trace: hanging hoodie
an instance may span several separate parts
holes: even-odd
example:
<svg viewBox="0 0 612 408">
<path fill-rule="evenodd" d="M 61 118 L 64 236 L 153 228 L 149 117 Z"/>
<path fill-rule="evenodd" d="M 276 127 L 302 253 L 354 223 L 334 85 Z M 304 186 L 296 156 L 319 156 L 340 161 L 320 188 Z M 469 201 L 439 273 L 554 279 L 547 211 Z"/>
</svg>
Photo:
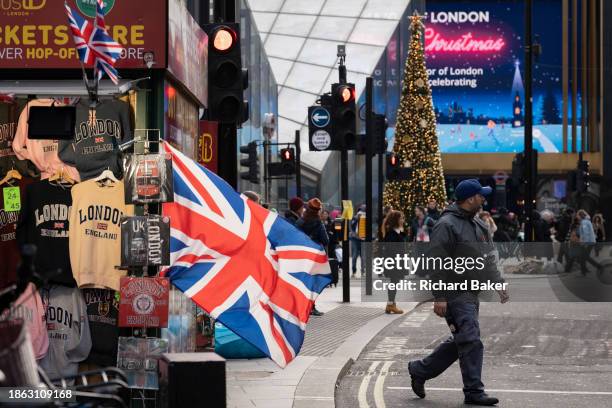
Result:
<svg viewBox="0 0 612 408">
<path fill-rule="evenodd" d="M 21 113 L 19 119 L 16 132 L 12 144 L 13 149 L 18 159 L 23 160 L 30 160 L 40 170 L 42 179 L 46 179 L 53 175 L 56 171 L 63 169 L 65 173 L 78 182 L 79 178 L 78 171 L 73 167 L 68 165 L 59 158 L 58 153 L 58 140 L 32 140 L 28 138 L 28 121 L 30 108 L 33 106 L 52 106 L 54 103 L 59 106 L 53 99 L 36 99 L 28 102 Z"/>
<path fill-rule="evenodd" d="M 32 163 L 26 160 L 19 160 L 16 156 L 14 151 L 12 145 L 17 127 L 16 114 L 16 104 L 7 104 L 0 101 L 0 180 L 10 169 L 15 169 L 23 175 L 27 175 L 31 177 L 38 177 L 39 173 Z"/>
<path fill-rule="evenodd" d="M 79 287 L 84 286 L 119 290 L 121 277 L 125 275 L 125 271 L 114 268 L 121 264 L 121 217 L 133 215 L 133 206 L 124 204 L 124 183 L 120 181 L 103 185 L 92 179 L 76 185 L 72 188 L 72 210 L 70 220 L 69 249 L 72 271 Z"/>
<path fill-rule="evenodd" d="M 120 161 L 119 145 L 132 139 L 132 134 L 129 116 L 129 107 L 127 103 L 117 100 L 104 100 L 99 102 L 95 110 L 91 110 L 87 101 L 83 100 L 77 104 L 75 137 L 74 141 L 60 140 L 60 158 L 78 169 L 82 181 L 97 177 L 104 169 L 111 169 L 117 178 L 122 178 L 122 165 Z"/>
<path fill-rule="evenodd" d="M 44 310 L 41 298 L 34 284 L 30 282 L 27 287 L 10 308 L 3 313 L 0 320 L 7 321 L 17 319 L 22 319 L 25 323 L 30 335 L 30 341 L 31 341 L 36 359 L 39 360 L 46 356 L 48 350 L 49 344 L 47 329 L 44 320 Z"/>
<path fill-rule="evenodd" d="M 92 341 L 92 348 L 86 362 L 94 365 L 105 367 L 116 365 L 119 333 L 118 321 L 119 293 L 115 291 L 106 289 L 85 288 L 81 290 L 86 305 Z"/>
<path fill-rule="evenodd" d="M 32 183 L 33 179 L 24 177 L 19 180 L 14 180 L 0 186 L 0 261 L 0 290 L 17 281 L 17 270 L 20 260 L 20 250 L 17 244 L 16 235 L 17 224 L 21 210 L 25 201 L 25 194 L 26 186 Z M 19 189 L 19 200 L 16 199 L 17 195 L 12 195 L 10 190 Z"/>
<path fill-rule="evenodd" d="M 79 288 L 70 288 L 60 285 L 54 285 L 40 289 L 45 311 L 45 320 L 47 327 L 49 343 L 48 354 L 38 363 L 51 379 L 76 375 L 78 371 L 78 363 L 86 359 L 89 354 L 92 345 L 87 315 L 87 309 Z"/>
<path fill-rule="evenodd" d="M 17 242 L 20 247 L 26 244 L 34 244 L 37 248 L 37 253 L 35 263 L 36 272 L 53 283 L 57 283 L 69 286 L 76 286 L 70 265 L 69 246 L 69 220 L 72 201 L 70 187 L 55 185 L 46 180 L 39 180 L 27 186 L 25 199 L 22 206 L 16 232 Z"/>
</svg>

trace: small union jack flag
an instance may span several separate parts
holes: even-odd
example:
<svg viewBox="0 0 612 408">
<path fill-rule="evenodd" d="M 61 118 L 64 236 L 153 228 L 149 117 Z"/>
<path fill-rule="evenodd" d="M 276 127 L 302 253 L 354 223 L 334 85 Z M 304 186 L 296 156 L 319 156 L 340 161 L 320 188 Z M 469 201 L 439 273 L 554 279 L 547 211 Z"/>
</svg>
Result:
<svg viewBox="0 0 612 408">
<path fill-rule="evenodd" d="M 116 69 L 114 66 L 121 54 L 122 46 L 113 40 L 107 32 L 104 17 L 103 9 L 104 5 L 103 0 L 97 0 L 96 17 L 94 25 L 77 13 L 75 13 L 65 2 L 65 6 L 69 21 L 70 27 L 79 56 L 84 65 L 94 65 L 94 76 L 100 80 L 105 72 L 115 84 L 119 84 L 119 77 Z"/>
<path fill-rule="evenodd" d="M 306 324 L 315 299 L 331 281 L 330 270 L 325 250 L 277 214 L 267 210 L 236 192 L 220 178 L 164 142 L 165 151 L 171 154 L 173 162 L 174 202 L 163 204 L 163 214 L 171 218 L 171 266 L 163 272 L 174 284 L 196 303 L 231 330 L 254 345 L 282 367 L 286 366 L 299 352 L 303 342 Z"/>
</svg>

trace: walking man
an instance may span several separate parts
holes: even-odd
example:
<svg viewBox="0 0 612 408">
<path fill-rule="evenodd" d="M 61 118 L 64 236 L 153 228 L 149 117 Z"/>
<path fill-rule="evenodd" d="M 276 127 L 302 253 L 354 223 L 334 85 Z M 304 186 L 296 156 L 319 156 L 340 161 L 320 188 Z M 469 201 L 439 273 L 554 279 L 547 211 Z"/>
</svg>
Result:
<svg viewBox="0 0 612 408">
<path fill-rule="evenodd" d="M 480 338 L 478 318 L 479 307 L 478 292 L 471 290 L 468 284 L 468 290 L 433 291 L 434 299 L 434 314 L 445 318 L 452 334 L 428 356 L 421 360 L 410 361 L 408 367 L 413 391 L 421 398 L 425 397 L 425 381 L 436 377 L 442 373 L 458 359 L 464 386 L 465 404 L 483 405 L 490 406 L 498 403 L 498 399 L 487 395 L 484 391 L 484 385 L 481 380 L 484 348 Z M 490 233 L 487 226 L 479 217 L 475 217 L 485 201 L 485 197 L 493 190 L 489 187 L 482 187 L 476 179 L 469 179 L 459 183 L 455 191 L 457 202 L 446 208 L 442 213 L 431 234 L 432 251 L 444 251 L 434 256 L 443 256 L 458 257 L 457 248 L 470 248 L 489 261 L 481 272 L 469 271 L 459 274 L 454 271 L 440 270 L 432 274 L 432 282 L 458 282 L 475 279 L 480 281 L 503 282 L 496 265 L 487 255 L 488 248 L 493 249 Z M 504 289 L 498 292 L 502 304 L 510 299 Z"/>
</svg>

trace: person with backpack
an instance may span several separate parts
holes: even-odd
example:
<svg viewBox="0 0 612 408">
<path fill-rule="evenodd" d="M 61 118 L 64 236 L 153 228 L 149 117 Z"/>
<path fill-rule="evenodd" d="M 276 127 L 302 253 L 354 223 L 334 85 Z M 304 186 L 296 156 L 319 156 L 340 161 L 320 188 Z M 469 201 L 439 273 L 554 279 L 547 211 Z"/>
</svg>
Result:
<svg viewBox="0 0 612 408">
<path fill-rule="evenodd" d="M 322 202 L 317 198 L 313 198 L 307 202 L 306 208 L 302 215 L 302 217 L 296 221 L 295 226 L 304 233 L 312 240 L 326 249 L 329 242 L 329 238 L 326 230 L 320 217 L 320 213 L 322 208 Z M 311 315 L 316 316 L 321 316 L 325 313 L 320 312 L 313 303 L 313 307 L 311 311 Z"/>
</svg>

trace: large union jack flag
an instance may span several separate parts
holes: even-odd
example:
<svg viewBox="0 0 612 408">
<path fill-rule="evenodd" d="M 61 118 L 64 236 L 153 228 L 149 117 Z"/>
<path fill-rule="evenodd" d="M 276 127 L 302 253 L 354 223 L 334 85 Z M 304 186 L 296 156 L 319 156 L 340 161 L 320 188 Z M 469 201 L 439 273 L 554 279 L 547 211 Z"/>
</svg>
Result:
<svg viewBox="0 0 612 408">
<path fill-rule="evenodd" d="M 315 299 L 331 281 L 328 259 L 323 248 L 312 241 L 287 221 L 237 193 L 223 180 L 164 142 L 165 150 L 173 156 L 174 202 L 163 204 L 163 214 L 171 218 L 171 265 L 165 272 L 173 284 L 214 317 L 237 334 L 254 345 L 282 367 L 289 363 L 299 352 L 303 342 L 306 324 Z"/>
<path fill-rule="evenodd" d="M 94 65 L 94 76 L 100 80 L 105 72 L 115 84 L 118 84 L 119 78 L 117 71 L 114 66 L 121 54 L 122 46 L 113 40 L 107 31 L 104 16 L 104 5 L 103 0 L 97 0 L 95 21 L 93 24 L 74 11 L 65 3 L 66 12 L 68 16 L 71 32 L 78 52 L 79 58 L 85 65 Z"/>
</svg>

